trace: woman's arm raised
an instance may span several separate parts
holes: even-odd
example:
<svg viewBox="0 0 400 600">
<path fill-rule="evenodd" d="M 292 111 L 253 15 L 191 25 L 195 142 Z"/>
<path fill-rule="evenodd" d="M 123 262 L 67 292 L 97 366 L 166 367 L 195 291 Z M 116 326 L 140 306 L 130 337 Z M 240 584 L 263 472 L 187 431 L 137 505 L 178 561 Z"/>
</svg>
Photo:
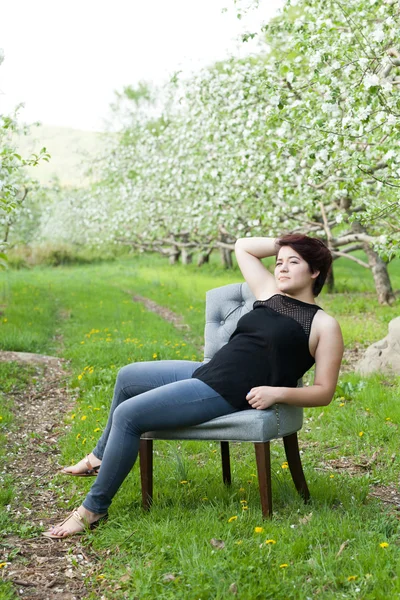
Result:
<svg viewBox="0 0 400 600">
<path fill-rule="evenodd" d="M 243 276 L 254 295 L 257 299 L 265 299 L 278 292 L 275 280 L 274 275 L 268 271 L 261 261 L 261 259 L 266 257 L 275 256 L 276 253 L 275 238 L 248 237 L 250 238 L 240 238 L 236 241 L 235 248 L 235 253 L 237 261 Z"/>
</svg>

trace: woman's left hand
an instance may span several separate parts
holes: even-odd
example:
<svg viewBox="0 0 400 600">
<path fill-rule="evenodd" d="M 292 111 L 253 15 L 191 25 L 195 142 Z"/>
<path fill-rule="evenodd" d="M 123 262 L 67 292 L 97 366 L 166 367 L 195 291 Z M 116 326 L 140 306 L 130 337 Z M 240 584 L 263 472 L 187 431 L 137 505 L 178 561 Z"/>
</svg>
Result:
<svg viewBox="0 0 400 600">
<path fill-rule="evenodd" d="M 259 410 L 263 410 L 269 408 L 278 401 L 279 396 L 278 392 L 279 388 L 268 386 L 253 387 L 247 395 L 246 400 L 250 403 L 251 407 Z"/>
</svg>

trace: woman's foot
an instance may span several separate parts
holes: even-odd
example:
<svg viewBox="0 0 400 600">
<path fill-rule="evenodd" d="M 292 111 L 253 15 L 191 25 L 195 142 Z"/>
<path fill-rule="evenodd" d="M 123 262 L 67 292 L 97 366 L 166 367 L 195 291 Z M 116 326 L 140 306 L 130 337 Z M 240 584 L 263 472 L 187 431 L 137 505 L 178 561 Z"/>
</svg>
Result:
<svg viewBox="0 0 400 600">
<path fill-rule="evenodd" d="M 82 506 L 80 506 L 77 510 L 72 512 L 62 523 L 50 527 L 49 531 L 43 532 L 43 536 L 53 539 L 64 539 L 64 538 L 83 533 L 86 529 L 92 529 L 96 526 L 103 520 L 107 519 L 107 513 L 99 514 L 89 511 Z"/>
<path fill-rule="evenodd" d="M 101 464 L 101 460 L 96 457 L 92 452 L 83 459 L 76 464 L 68 467 L 64 467 L 61 472 L 68 475 L 85 477 L 92 476 L 97 476 Z"/>
</svg>

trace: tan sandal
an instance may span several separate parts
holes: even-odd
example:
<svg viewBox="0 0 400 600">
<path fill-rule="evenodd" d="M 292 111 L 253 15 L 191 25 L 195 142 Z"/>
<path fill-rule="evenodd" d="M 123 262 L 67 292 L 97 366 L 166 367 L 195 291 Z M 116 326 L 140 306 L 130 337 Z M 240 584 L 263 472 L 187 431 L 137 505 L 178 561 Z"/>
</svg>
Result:
<svg viewBox="0 0 400 600">
<path fill-rule="evenodd" d="M 102 522 L 106 521 L 108 517 L 108 513 L 99 518 L 98 520 L 90 524 L 85 521 L 83 517 L 75 510 L 67 516 L 65 520 L 57 526 L 61 526 L 65 524 L 68 520 L 72 519 L 80 525 L 81 529 L 78 531 L 72 532 L 69 534 L 64 535 L 60 535 L 52 534 L 51 530 L 43 532 L 42 533 L 43 536 L 51 539 L 64 539 L 71 536 L 76 535 L 80 535 L 89 530 L 93 530 Z"/>
<path fill-rule="evenodd" d="M 100 468 L 101 464 L 94 467 L 91 464 L 89 460 L 89 455 L 85 455 L 87 456 L 83 459 L 85 461 L 87 468 L 87 470 L 81 473 L 73 473 L 65 470 L 65 466 L 61 471 L 61 473 L 66 474 L 64 475 L 83 477 L 97 476 L 98 472 Z"/>
</svg>

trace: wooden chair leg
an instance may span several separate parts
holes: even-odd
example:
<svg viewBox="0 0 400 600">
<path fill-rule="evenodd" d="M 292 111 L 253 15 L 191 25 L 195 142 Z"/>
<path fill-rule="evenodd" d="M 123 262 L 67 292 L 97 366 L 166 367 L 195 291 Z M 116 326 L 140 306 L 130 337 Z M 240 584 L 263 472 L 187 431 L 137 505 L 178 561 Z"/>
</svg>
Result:
<svg viewBox="0 0 400 600">
<path fill-rule="evenodd" d="M 223 480 L 224 484 L 229 485 L 231 484 L 231 476 L 230 461 L 229 442 L 225 441 L 220 441 L 221 454 L 222 464 Z"/>
<path fill-rule="evenodd" d="M 141 439 L 140 442 L 139 452 L 140 456 L 140 470 L 142 494 L 142 505 L 144 510 L 149 511 L 151 506 L 153 497 L 153 440 L 147 439 Z"/>
<path fill-rule="evenodd" d="M 310 496 L 309 491 L 303 470 L 299 450 L 297 433 L 296 432 L 288 436 L 283 437 L 285 451 L 290 471 L 297 491 L 303 498 L 305 503 L 309 502 Z"/>
<path fill-rule="evenodd" d="M 272 500 L 271 477 L 270 448 L 270 442 L 265 442 L 263 443 L 254 443 L 255 449 L 257 467 L 259 484 L 260 497 L 263 517 L 268 518 L 272 516 Z"/>
</svg>

